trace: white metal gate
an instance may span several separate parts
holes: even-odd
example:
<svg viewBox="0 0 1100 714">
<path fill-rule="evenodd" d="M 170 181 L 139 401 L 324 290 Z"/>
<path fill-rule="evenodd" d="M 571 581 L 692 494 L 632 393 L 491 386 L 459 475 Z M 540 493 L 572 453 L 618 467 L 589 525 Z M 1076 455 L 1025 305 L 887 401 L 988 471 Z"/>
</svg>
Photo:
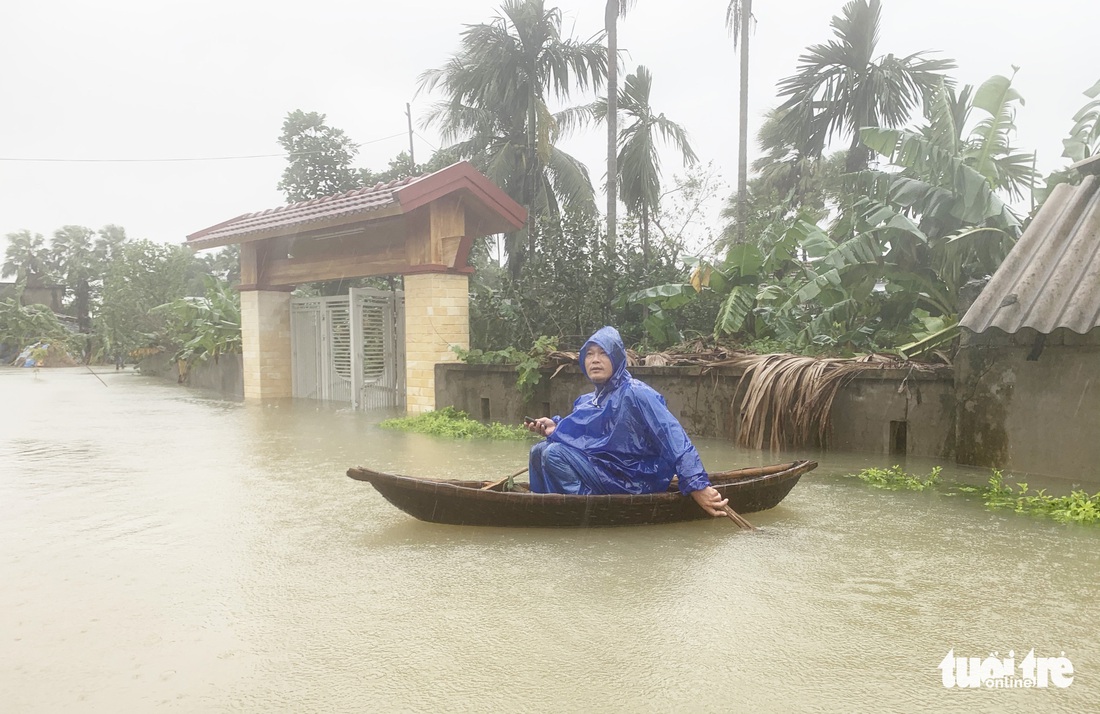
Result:
<svg viewBox="0 0 1100 714">
<path fill-rule="evenodd" d="M 353 403 L 354 408 L 400 407 L 405 404 L 404 302 L 402 293 L 366 288 L 350 290 L 348 296 L 294 298 L 291 302 L 292 381 L 294 397 Z"/>
</svg>

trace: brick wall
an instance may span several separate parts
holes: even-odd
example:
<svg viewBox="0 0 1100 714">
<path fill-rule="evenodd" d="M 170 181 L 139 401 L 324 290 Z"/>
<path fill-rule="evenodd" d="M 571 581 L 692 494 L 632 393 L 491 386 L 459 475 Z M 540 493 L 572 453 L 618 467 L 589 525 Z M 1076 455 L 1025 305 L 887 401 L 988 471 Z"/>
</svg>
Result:
<svg viewBox="0 0 1100 714">
<path fill-rule="evenodd" d="M 405 309 L 407 411 L 411 414 L 434 410 L 435 406 L 435 364 L 456 361 L 458 356 L 451 349 L 453 344 L 465 349 L 469 349 L 469 329 L 468 276 L 459 274 L 428 273 L 404 276 Z"/>
<path fill-rule="evenodd" d="M 241 292 L 241 306 L 243 357 L 243 386 L 245 399 L 271 399 L 288 398 L 292 396 L 291 348 L 290 327 L 290 292 L 253 290 Z"/>
</svg>

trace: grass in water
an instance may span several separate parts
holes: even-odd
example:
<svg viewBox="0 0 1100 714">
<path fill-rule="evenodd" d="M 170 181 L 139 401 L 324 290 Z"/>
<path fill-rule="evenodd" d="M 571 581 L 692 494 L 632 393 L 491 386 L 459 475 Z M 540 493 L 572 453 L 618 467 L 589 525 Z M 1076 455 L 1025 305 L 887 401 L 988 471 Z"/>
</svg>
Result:
<svg viewBox="0 0 1100 714">
<path fill-rule="evenodd" d="M 930 474 L 924 478 L 904 472 L 897 464 L 888 469 L 871 468 L 862 470 L 857 476 L 861 480 L 875 487 L 896 490 L 907 490 L 922 491 L 932 488 L 941 481 L 940 473 L 942 469 L 938 466 L 933 468 Z"/>
<path fill-rule="evenodd" d="M 1024 513 L 1048 517 L 1063 523 L 1077 523 L 1091 525 L 1100 525 L 1100 492 L 1090 496 L 1083 490 L 1072 491 L 1069 495 L 1059 497 L 1047 495 L 1044 488 L 1030 492 L 1028 484 L 1024 482 L 1018 483 L 1015 490 L 1004 483 L 1003 473 L 995 468 L 989 480 L 989 486 L 983 488 L 959 487 L 963 492 L 978 492 L 988 507 L 999 509 L 1011 509 L 1018 513 Z"/>
<path fill-rule="evenodd" d="M 1062 523 L 1075 523 L 1089 525 L 1100 525 L 1100 492 L 1090 496 L 1083 490 L 1072 491 L 1068 496 L 1049 496 L 1043 488 L 1032 492 L 1026 482 L 1018 483 L 1015 489 L 1005 483 L 1001 470 L 993 469 L 987 485 L 983 487 L 955 484 L 950 487 L 952 492 L 978 495 L 987 507 L 997 509 L 1011 509 L 1017 513 L 1036 515 L 1051 518 Z M 907 473 L 896 465 L 888 469 L 871 468 L 863 470 L 856 475 L 859 479 L 872 486 L 894 490 L 907 490 L 922 491 L 936 487 L 941 483 L 941 467 L 934 467 L 929 475 L 924 478 Z"/>
<path fill-rule="evenodd" d="M 388 429 L 416 432 L 459 439 L 529 440 L 535 436 L 523 426 L 514 426 L 497 423 L 484 424 L 469 417 L 467 413 L 448 406 L 441 410 L 423 413 L 415 416 L 390 419 L 381 422 L 380 427 Z"/>
</svg>

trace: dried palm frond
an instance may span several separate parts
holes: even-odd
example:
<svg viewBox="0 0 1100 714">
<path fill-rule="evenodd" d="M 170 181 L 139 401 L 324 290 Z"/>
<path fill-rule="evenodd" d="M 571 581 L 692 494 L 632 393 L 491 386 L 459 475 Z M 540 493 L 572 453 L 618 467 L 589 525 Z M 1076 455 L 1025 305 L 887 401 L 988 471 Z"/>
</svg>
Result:
<svg viewBox="0 0 1100 714">
<path fill-rule="evenodd" d="M 643 358 L 632 350 L 627 350 L 628 366 L 681 366 L 730 367 L 743 369 L 738 444 L 746 448 L 762 449 L 766 440 L 773 451 L 786 447 L 825 446 L 828 437 L 832 405 L 841 387 L 859 373 L 885 369 L 904 369 L 921 372 L 938 370 L 942 365 L 903 360 L 894 355 L 874 353 L 848 359 L 811 357 L 787 354 L 760 355 L 739 350 L 710 346 L 699 342 L 676 349 L 647 355 Z M 578 352 L 554 351 L 544 356 L 544 364 L 557 366 L 554 376 L 565 366 L 578 363 Z"/>
<path fill-rule="evenodd" d="M 785 354 L 745 355 L 726 360 L 723 364 L 744 367 L 742 382 L 744 393 L 740 406 L 739 445 L 760 450 L 767 439 L 770 450 L 778 450 L 785 446 L 824 446 L 828 436 L 832 404 L 841 386 L 858 374 L 866 371 L 905 367 L 911 370 L 927 371 L 936 368 L 932 365 L 904 362 L 890 355 L 871 354 L 852 359 L 825 359 Z"/>
</svg>

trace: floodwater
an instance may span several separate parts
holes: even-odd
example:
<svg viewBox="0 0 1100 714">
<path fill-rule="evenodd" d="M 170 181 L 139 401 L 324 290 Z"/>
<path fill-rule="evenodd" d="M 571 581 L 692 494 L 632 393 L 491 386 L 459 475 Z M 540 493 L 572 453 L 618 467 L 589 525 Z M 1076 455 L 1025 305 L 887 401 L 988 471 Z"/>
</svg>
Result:
<svg viewBox="0 0 1100 714">
<path fill-rule="evenodd" d="M 358 464 L 425 476 L 500 477 L 523 467 L 525 444 L 456 442 L 378 429 L 379 416 L 320 407 L 315 403 L 241 404 L 134 374 L 78 369 L 0 370 L 0 707 L 11 712 L 169 711 L 222 712 L 492 711 L 496 712 L 1097 711 L 1100 700 L 1100 530 L 985 509 L 972 497 L 876 490 L 843 475 L 890 459 L 863 455 L 827 455 L 777 509 L 748 516 L 763 533 L 741 533 L 727 519 L 676 525 L 580 531 L 463 528 L 420 523 L 391 507 L 367 484 L 347 479 L 344 470 Z M 1038 657 L 1066 657 L 1075 671 L 1070 687 L 947 690 L 938 667 L 950 649 L 959 657 L 1024 656 L 1031 648 Z M 738 451 L 720 440 L 699 441 L 704 463 L 716 470 L 794 458 Z M 944 477 L 981 483 L 989 472 L 945 465 Z M 936 462 L 909 460 L 907 469 L 924 473 Z M 1046 484 L 1068 492 L 1070 481 Z"/>
</svg>

